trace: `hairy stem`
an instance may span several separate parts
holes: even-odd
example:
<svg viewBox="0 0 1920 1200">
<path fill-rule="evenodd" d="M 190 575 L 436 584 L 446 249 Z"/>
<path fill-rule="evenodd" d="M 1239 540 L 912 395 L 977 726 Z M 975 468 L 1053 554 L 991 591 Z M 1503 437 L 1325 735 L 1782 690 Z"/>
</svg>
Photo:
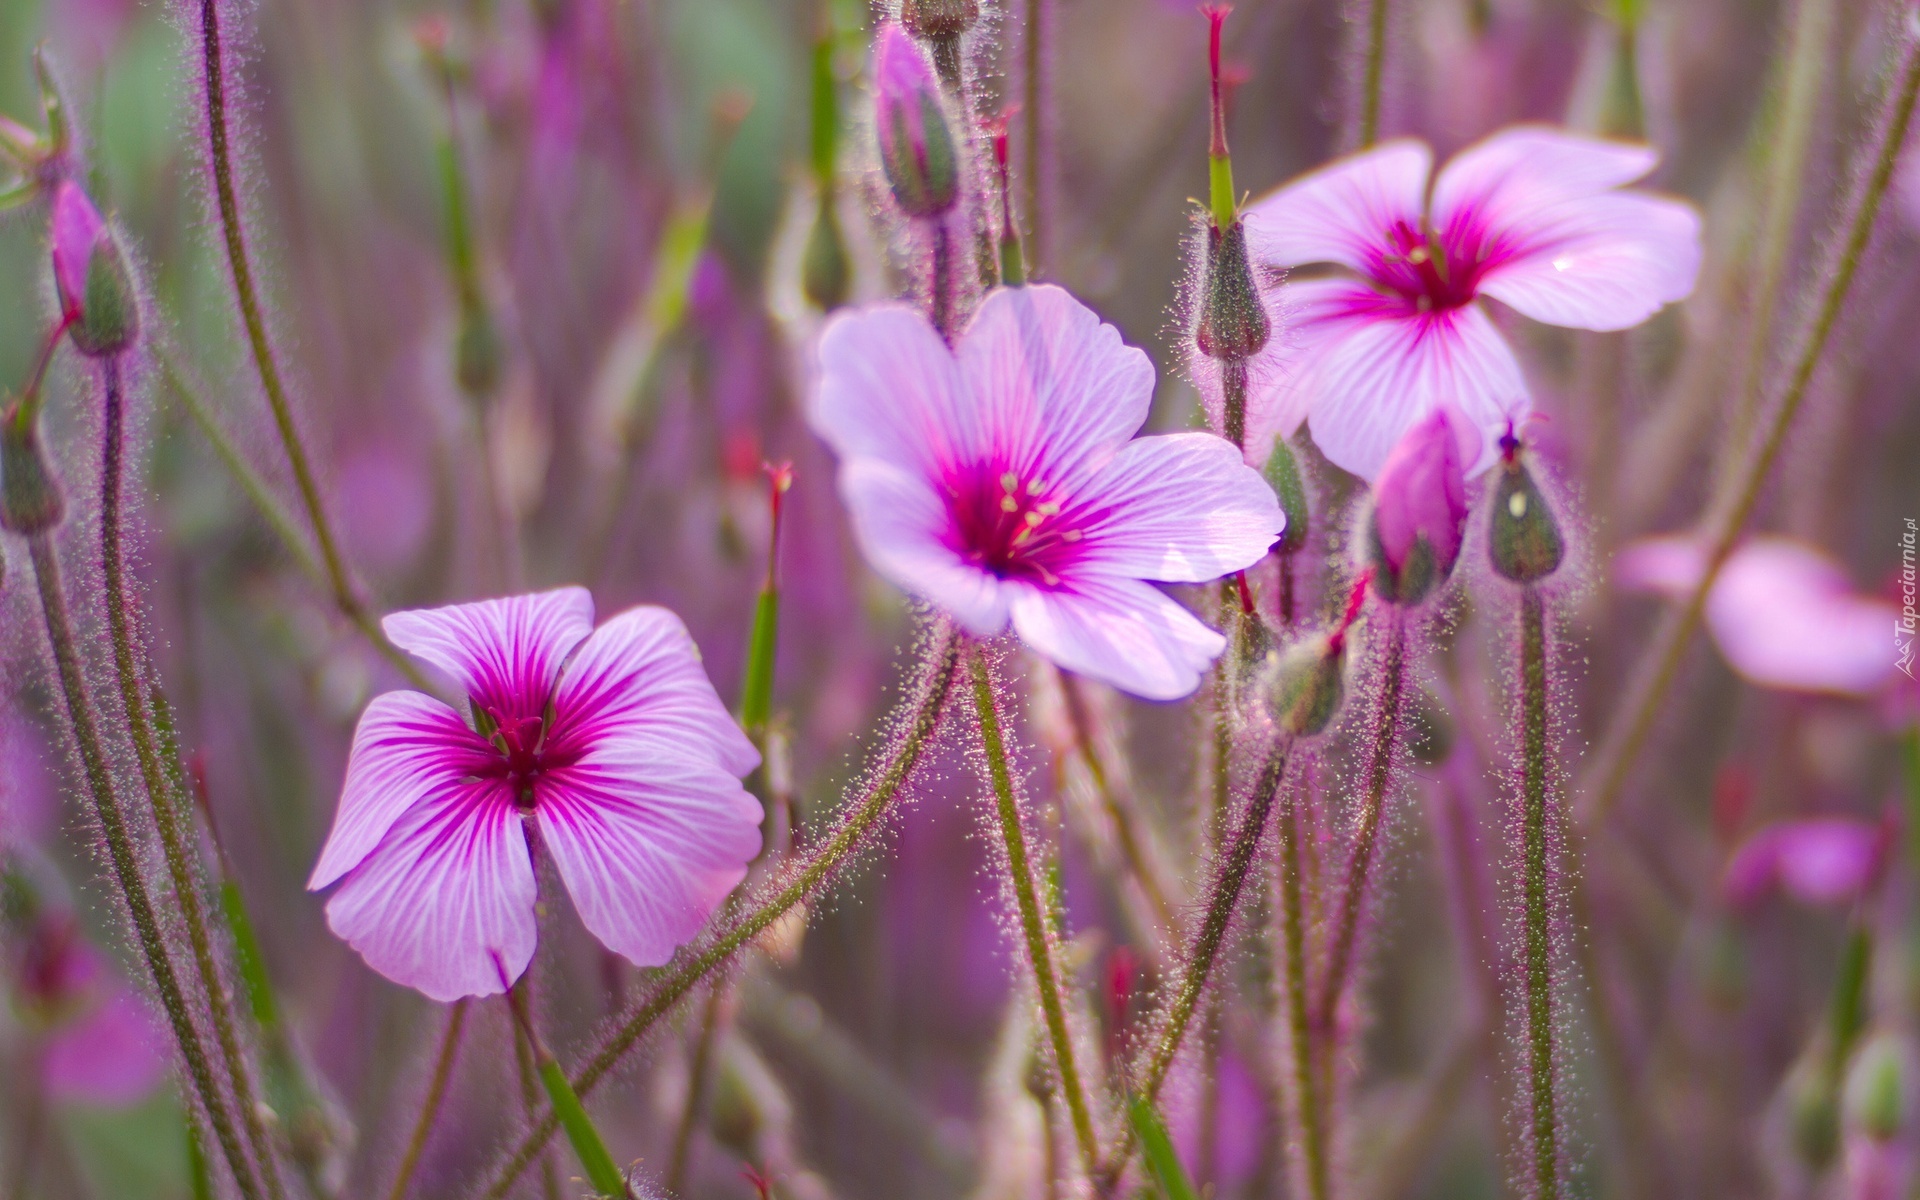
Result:
<svg viewBox="0 0 1920 1200">
<path fill-rule="evenodd" d="M 587 1095 L 690 991 L 801 902 L 823 888 L 863 844 L 895 802 L 937 732 L 957 672 L 960 637 L 950 628 L 940 631 L 922 687 L 915 698 L 911 722 L 900 730 L 885 766 L 822 845 L 795 861 L 786 882 L 757 905 L 708 939 L 677 968 L 665 974 L 571 1080 L 578 1094 Z M 549 1111 L 519 1143 L 489 1185 L 485 1195 L 492 1200 L 505 1196 L 559 1126 L 557 1118 Z"/>
<path fill-rule="evenodd" d="M 1048 63 L 1051 48 L 1048 42 L 1051 0 L 1025 0 L 1023 28 L 1024 101 L 1021 114 L 1024 125 L 1023 168 L 1023 209 L 1027 227 L 1027 259 L 1036 266 L 1044 262 L 1050 232 L 1045 205 L 1047 197 L 1042 177 L 1047 159 L 1043 152 L 1043 143 L 1047 133 L 1049 92 Z"/>
<path fill-rule="evenodd" d="M 951 236 L 943 219 L 935 219 L 932 224 L 932 244 L 930 290 L 930 317 L 936 329 L 951 344 L 956 334 L 957 307 L 955 269 L 955 258 Z"/>
<path fill-rule="evenodd" d="M 115 672 L 139 770 L 152 807 L 175 897 L 187 930 L 192 956 L 208 1005 L 221 1058 L 249 1144 L 271 1198 L 284 1197 L 271 1139 L 261 1118 L 223 971 L 216 957 L 192 857 L 182 835 L 182 811 L 155 744 L 132 629 L 122 541 L 125 421 L 121 363 L 116 356 L 102 361 L 104 399 L 101 480 L 101 549 L 106 601 Z"/>
<path fill-rule="evenodd" d="M 1378 139 L 1381 116 L 1389 0 L 1368 0 L 1367 39 L 1364 54 L 1359 141 L 1360 148 L 1372 147 Z"/>
<path fill-rule="evenodd" d="M 1039 1000 L 1054 1055 L 1056 1071 L 1085 1167 L 1091 1176 L 1098 1167 L 1098 1148 L 1091 1112 L 1077 1066 L 1055 954 L 1054 939 L 1036 885 L 1006 751 L 992 673 L 983 650 L 976 646 L 970 653 L 975 705 L 996 803 L 996 812 Z"/>
<path fill-rule="evenodd" d="M 1853 195 L 1841 226 L 1844 231 L 1819 279 L 1823 281 L 1808 323 L 1795 341 L 1781 388 L 1759 435 L 1735 465 L 1715 507 L 1707 514 L 1702 533 L 1707 549 L 1706 568 L 1683 601 L 1667 610 L 1630 678 L 1629 688 L 1588 771 L 1583 825 L 1601 822 L 1614 804 L 1676 678 L 1690 642 L 1702 620 L 1706 598 L 1752 514 L 1827 347 L 1867 248 L 1920 92 L 1920 36 L 1909 29 L 1901 35 L 1900 61 L 1868 153 L 1869 170 Z"/>
<path fill-rule="evenodd" d="M 1298 787 L 1286 789 L 1278 818 L 1280 859 L 1279 870 L 1283 956 L 1282 986 L 1284 994 L 1289 1047 L 1303 1165 L 1308 1200 L 1326 1200 L 1330 1195 L 1329 1160 L 1323 1099 L 1319 1093 L 1310 1008 L 1310 982 L 1307 973 L 1301 818 Z"/>
<path fill-rule="evenodd" d="M 1179 921 L 1168 887 L 1159 870 L 1157 858 L 1150 857 L 1145 840 L 1144 815 L 1139 812 L 1131 796 L 1116 779 L 1105 762 L 1095 735 L 1093 718 L 1081 680 L 1061 670 L 1059 678 L 1077 748 L 1103 806 L 1113 824 L 1119 848 L 1163 930 L 1176 930 Z"/>
<path fill-rule="evenodd" d="M 228 1096 L 220 1089 L 162 933 L 139 865 L 139 854 L 124 815 L 100 735 L 97 713 L 85 682 L 55 548 L 47 534 L 37 534 L 28 539 L 47 635 L 94 811 L 106 841 L 115 882 L 128 910 L 139 944 L 182 1055 L 187 1072 L 244 1198 L 258 1200 L 266 1196 L 233 1122 Z"/>
<path fill-rule="evenodd" d="M 1524 942 L 1524 984 L 1527 1030 L 1527 1070 L 1530 1101 L 1529 1123 L 1535 1197 L 1544 1200 L 1560 1196 L 1551 930 L 1550 922 L 1548 708 L 1544 604 L 1537 589 L 1527 585 L 1521 594 L 1520 670 L 1521 698 L 1522 805 Z"/>
<path fill-rule="evenodd" d="M 1362 807 L 1329 950 L 1327 972 L 1314 1013 L 1315 1027 L 1323 1031 L 1332 1028 L 1333 1016 L 1346 985 L 1376 849 L 1399 733 L 1399 721 L 1404 679 L 1405 641 L 1404 619 L 1398 607 L 1389 606 L 1382 686 L 1371 738 Z"/>
<path fill-rule="evenodd" d="M 452 1004 L 420 1112 L 402 1157 L 393 1183 L 388 1192 L 389 1200 L 405 1200 L 413 1177 L 443 1105 L 462 1038 L 470 999 L 464 997 Z"/>
</svg>

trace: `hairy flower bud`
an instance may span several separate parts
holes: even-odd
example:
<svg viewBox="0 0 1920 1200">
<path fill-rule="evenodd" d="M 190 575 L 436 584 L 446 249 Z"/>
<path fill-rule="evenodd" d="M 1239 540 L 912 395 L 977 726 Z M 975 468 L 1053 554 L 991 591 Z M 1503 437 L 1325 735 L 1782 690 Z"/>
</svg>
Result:
<svg viewBox="0 0 1920 1200">
<path fill-rule="evenodd" d="M 962 83 L 961 40 L 977 22 L 980 14 L 979 0 L 903 0 L 900 19 L 909 33 L 928 44 L 941 78 L 948 88 L 957 93 Z"/>
<path fill-rule="evenodd" d="M 1564 556 L 1564 542 L 1552 511 L 1520 455 L 1520 442 L 1510 433 L 1502 439 L 1503 461 L 1490 512 L 1489 552 L 1495 571 L 1516 583 L 1532 584 L 1556 571 Z"/>
<path fill-rule="evenodd" d="M 17 404 L 0 418 L 0 527 L 27 537 L 43 533 L 58 525 L 64 515 L 64 502 L 57 478 L 41 444 L 37 423 L 30 411 L 22 413 L 22 405 Z"/>
<path fill-rule="evenodd" d="M 883 169 L 895 200 L 906 215 L 919 219 L 934 219 L 953 209 L 958 197 L 960 173 L 958 154 L 934 74 L 926 58 L 896 22 L 883 25 L 875 42 L 873 72 L 876 100 L 876 132 Z"/>
<path fill-rule="evenodd" d="M 1244 223 L 1236 220 L 1224 230 L 1209 225 L 1195 342 L 1203 355 L 1225 361 L 1244 361 L 1265 347 L 1270 333 L 1269 321 L 1253 276 L 1247 252 Z"/>
<path fill-rule="evenodd" d="M 1444 406 L 1410 428 L 1389 454 L 1373 487 L 1373 509 L 1367 528 L 1367 548 L 1374 571 L 1374 592 L 1393 604 L 1418 604 L 1447 580 L 1459 555 L 1467 512 L 1465 490 L 1463 440 L 1477 439 L 1478 434 L 1454 411 Z"/>
<path fill-rule="evenodd" d="M 1283 437 L 1276 437 L 1272 452 L 1265 465 L 1264 476 L 1277 497 L 1286 520 L 1280 540 L 1273 546 L 1272 553 L 1291 554 L 1303 549 L 1308 535 L 1310 515 L 1305 484 L 1296 455 Z"/>
<path fill-rule="evenodd" d="M 96 357 L 118 354 L 130 346 L 139 332 L 139 307 L 130 272 L 113 234 L 87 195 L 72 181 L 63 181 L 55 190 L 52 208 L 52 266 L 63 317 L 75 346 L 83 354 Z"/>
<path fill-rule="evenodd" d="M 1283 731 L 1294 736 L 1311 736 L 1322 732 L 1336 715 L 1344 699 L 1345 639 L 1339 634 L 1314 637 L 1287 649 L 1275 660 L 1267 699 L 1274 719 Z"/>
</svg>

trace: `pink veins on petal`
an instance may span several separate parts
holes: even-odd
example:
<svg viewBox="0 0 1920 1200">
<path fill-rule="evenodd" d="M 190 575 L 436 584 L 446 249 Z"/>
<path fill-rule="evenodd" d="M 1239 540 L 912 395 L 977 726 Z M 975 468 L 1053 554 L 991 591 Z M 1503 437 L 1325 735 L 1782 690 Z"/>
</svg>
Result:
<svg viewBox="0 0 1920 1200">
<path fill-rule="evenodd" d="M 1202 582 L 1251 566 L 1270 548 L 1285 521 L 1269 487 L 1228 442 L 1204 432 L 1134 438 L 1148 412 L 1154 380 L 1150 361 L 1063 289 L 1038 286 L 993 291 L 951 350 L 921 313 L 900 304 L 877 305 L 837 316 L 822 334 L 811 422 L 841 459 L 839 483 L 864 552 L 880 575 L 949 613 L 976 636 L 995 636 L 1011 625 L 1024 642 L 1056 664 L 1152 700 L 1189 694 L 1225 642 L 1151 583 Z"/>
<path fill-rule="evenodd" d="M 383 623 L 393 642 L 449 674 L 466 693 L 473 724 L 434 697 L 412 692 L 386 693 L 370 703 L 357 728 L 334 826 L 308 884 L 313 890 L 340 884 L 327 909 L 329 926 L 382 974 L 440 1001 L 501 991 L 495 957 L 513 978 L 527 967 L 535 944 L 535 879 L 528 839 L 536 832 L 590 932 L 638 965 L 657 965 L 697 932 L 759 851 L 761 808 L 739 785 L 759 757 L 721 705 L 680 618 L 656 606 L 631 609 L 594 629 L 592 600 L 583 588 L 566 590 L 393 614 Z"/>
<path fill-rule="evenodd" d="M 1652 170 L 1658 158 L 1650 148 L 1523 125 L 1502 131 L 1463 151 L 1433 177 L 1431 151 L 1418 141 L 1395 141 L 1336 162 L 1257 201 L 1246 214 L 1250 254 L 1269 268 L 1325 264 L 1346 269 L 1343 274 L 1280 285 L 1291 311 L 1291 361 L 1255 392 L 1252 422 L 1289 434 L 1306 419 L 1317 443 L 1333 462 L 1370 480 L 1405 429 L 1448 400 L 1483 431 L 1486 450 L 1470 474 L 1490 465 L 1501 427 L 1531 406 L 1518 362 L 1478 301 L 1484 295 L 1544 323 L 1595 330 L 1626 329 L 1692 292 L 1701 256 L 1699 215 L 1681 202 L 1623 188 Z"/>
</svg>

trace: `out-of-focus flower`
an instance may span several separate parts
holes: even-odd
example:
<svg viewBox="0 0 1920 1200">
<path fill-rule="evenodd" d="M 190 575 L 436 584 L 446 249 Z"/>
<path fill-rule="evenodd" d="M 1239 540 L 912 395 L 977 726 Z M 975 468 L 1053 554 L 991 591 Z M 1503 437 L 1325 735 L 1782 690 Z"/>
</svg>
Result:
<svg viewBox="0 0 1920 1200">
<path fill-rule="evenodd" d="M 142 1099 L 160 1083 L 167 1069 L 163 1037 L 151 1013 L 114 972 L 100 952 L 83 939 L 70 915 L 42 910 L 30 920 L 16 963 L 13 1000 L 24 1021 L 39 1034 L 39 1064 L 43 1085 L 51 1099 L 122 1107 Z"/>
<path fill-rule="evenodd" d="M 920 219 L 936 218 L 953 207 L 957 199 L 960 170 L 956 145 L 942 105 L 939 83 L 927 58 L 898 23 L 888 22 L 881 29 L 874 43 L 875 130 L 883 169 L 895 200 L 906 215 Z"/>
<path fill-rule="evenodd" d="M 900 304 L 879 305 L 836 317 L 823 334 L 811 422 L 841 458 L 839 484 L 864 552 L 880 575 L 946 611 L 975 636 L 993 636 L 1012 626 L 1025 643 L 1056 664 L 1152 700 L 1184 697 L 1224 646 L 1224 639 L 1146 581 L 1199 583 L 1257 563 L 1285 523 L 1272 492 L 1229 443 L 1206 432 L 1133 438 L 1148 412 L 1155 377 L 1149 360 L 1067 292 L 1048 285 L 991 293 L 951 351 L 923 315 Z"/>
<path fill-rule="evenodd" d="M 1482 434 L 1450 404 L 1442 404 L 1406 431 L 1381 466 L 1373 490 L 1373 505 L 1368 532 L 1375 593 L 1397 604 L 1416 604 L 1447 580 L 1460 553 L 1467 510 L 1463 464 L 1474 461 L 1481 449 Z"/>
<path fill-rule="evenodd" d="M 1711 635 L 1732 668 L 1751 683 L 1780 689 L 1858 696 L 1872 695 L 1892 681 L 1896 671 L 1892 634 L 1896 614 L 1892 604 L 1854 593 L 1843 569 L 1814 548 L 1784 537 L 1764 536 L 1749 540 L 1730 554 L 1708 594 L 1705 615 Z M 1647 539 L 1623 549 L 1615 563 L 1616 578 L 1622 587 L 1674 596 L 1689 594 L 1705 570 L 1705 551 L 1696 539 L 1676 536 Z"/>
<path fill-rule="evenodd" d="M 59 808 L 53 778 L 42 756 L 43 736 L 37 727 L 13 712 L 0 711 L 0 849 L 15 850 L 40 844 L 52 829 Z"/>
<path fill-rule="evenodd" d="M 759 847 L 760 806 L 738 783 L 759 757 L 720 704 L 680 618 L 658 607 L 635 607 L 594 629 L 592 600 L 584 588 L 390 614 L 383 625 L 394 643 L 451 675 L 469 699 L 473 726 L 439 700 L 413 691 L 377 696 L 360 720 L 332 833 L 308 883 L 315 890 L 345 880 L 327 906 L 329 926 L 382 974 L 439 1000 L 501 992 L 500 969 L 517 978 L 531 959 L 536 937 L 534 872 L 523 822 L 551 855 L 584 923 L 605 945 L 641 966 L 658 965 L 695 933 L 741 878 Z"/>
<path fill-rule="evenodd" d="M 1456 155 L 1429 185 L 1432 151 L 1417 140 L 1394 141 L 1320 169 L 1255 203 L 1245 215 L 1252 256 L 1270 267 L 1337 264 L 1353 274 L 1285 284 L 1297 358 L 1292 372 L 1277 376 L 1253 402 L 1282 412 L 1267 422 L 1285 433 L 1309 419 L 1314 439 L 1336 465 L 1372 479 L 1402 433 L 1443 401 L 1454 403 L 1485 435 L 1481 460 L 1468 463 L 1470 475 L 1490 464 L 1493 438 L 1531 405 L 1520 366 L 1478 300 L 1483 294 L 1545 323 L 1595 330 L 1626 329 L 1692 292 L 1701 256 L 1699 216 L 1685 203 L 1621 188 L 1651 171 L 1658 157 L 1651 148 L 1524 126 L 1503 131 Z"/>
<path fill-rule="evenodd" d="M 110 229 L 84 191 L 71 181 L 62 181 L 54 191 L 51 215 L 51 259 L 57 294 L 75 346 L 84 354 L 95 356 L 117 354 L 129 346 L 137 335 L 139 322 L 138 302 L 125 261 Z"/>
<path fill-rule="evenodd" d="M 1777 888 L 1803 904 L 1822 906 L 1850 903 L 1870 886 L 1879 873 L 1887 848 L 1887 830 L 1882 826 L 1855 819 L 1835 817 L 1787 821 L 1769 825 L 1753 835 L 1732 854 L 1722 879 L 1723 894 L 1735 908 L 1751 907 Z"/>
</svg>

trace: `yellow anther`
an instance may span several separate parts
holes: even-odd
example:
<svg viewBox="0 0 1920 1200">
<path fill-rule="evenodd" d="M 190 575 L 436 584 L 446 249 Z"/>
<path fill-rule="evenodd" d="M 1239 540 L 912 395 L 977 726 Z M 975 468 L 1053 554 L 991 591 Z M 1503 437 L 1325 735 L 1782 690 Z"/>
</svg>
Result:
<svg viewBox="0 0 1920 1200">
<path fill-rule="evenodd" d="M 1000 503 L 1000 506 L 1003 512 L 1012 513 L 1017 511 L 1019 507 L 1018 503 L 1014 497 L 1010 494 L 1003 497 Z"/>
</svg>

